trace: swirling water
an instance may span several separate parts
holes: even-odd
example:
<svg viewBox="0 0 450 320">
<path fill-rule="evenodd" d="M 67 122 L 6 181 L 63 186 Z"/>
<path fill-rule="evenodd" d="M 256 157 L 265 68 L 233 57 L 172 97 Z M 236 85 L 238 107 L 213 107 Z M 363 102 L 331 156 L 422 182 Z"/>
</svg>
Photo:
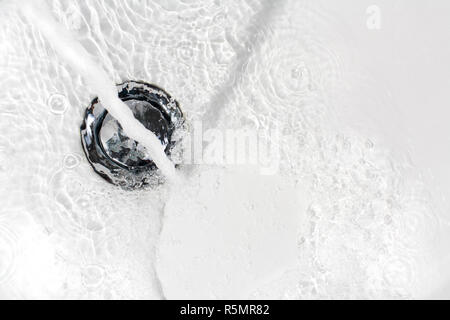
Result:
<svg viewBox="0 0 450 320">
<path fill-rule="evenodd" d="M 421 180 L 410 173 L 413 167 L 406 157 L 395 157 L 380 137 L 362 133 L 338 122 L 336 116 L 348 94 L 352 77 L 369 77 L 354 64 L 353 54 L 344 48 L 339 24 L 326 9 L 315 1 L 209 1 L 191 0 L 80 1 L 48 0 L 48 4 L 57 20 L 71 31 L 111 79 L 118 83 L 130 79 L 141 79 L 162 87 L 177 98 L 190 123 L 202 119 L 205 127 L 258 129 L 265 133 L 276 127 L 281 129 L 279 172 L 267 177 L 248 167 L 190 165 L 182 166 L 179 173 L 185 177 L 175 192 L 166 186 L 129 193 L 110 185 L 94 174 L 83 154 L 79 140 L 79 126 L 85 108 L 94 96 L 87 93 L 85 80 L 52 49 L 52 45 L 8 2 L 0 3 L 6 10 L 0 11 L 0 69 L 3 92 L 0 102 L 1 154 L 0 171 L 2 202 L 0 213 L 0 297 L 97 298 L 228 298 L 232 297 L 277 298 L 409 298 L 424 295 L 434 284 L 430 275 L 439 268 L 438 259 L 431 249 L 439 238 L 440 219 L 436 214 Z M 383 93 L 370 101 L 381 100 Z"/>
</svg>

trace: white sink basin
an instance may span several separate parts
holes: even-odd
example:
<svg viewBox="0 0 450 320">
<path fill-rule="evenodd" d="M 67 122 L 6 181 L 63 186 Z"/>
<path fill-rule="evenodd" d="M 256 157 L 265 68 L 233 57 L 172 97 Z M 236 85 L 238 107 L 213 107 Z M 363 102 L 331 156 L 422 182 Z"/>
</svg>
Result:
<svg viewBox="0 0 450 320">
<path fill-rule="evenodd" d="M 89 52 L 117 84 L 127 80 L 143 80 L 165 89 L 179 102 L 191 129 L 192 155 L 178 170 L 183 181 L 175 186 L 166 184 L 154 189 L 129 192 L 107 183 L 94 173 L 82 151 L 79 129 L 85 109 L 97 94 L 86 87 L 86 81 L 55 53 L 51 44 L 21 14 L 16 2 L 0 0 L 0 131 L 0 298 L 174 299 L 178 298 L 211 299 L 248 298 L 293 299 L 450 298 L 450 236 L 449 230 L 450 148 L 447 103 L 450 45 L 448 41 L 450 5 L 447 1 L 378 1 L 377 7 L 364 0 L 323 1 L 245 0 L 219 1 L 183 0 L 161 1 L 47 1 L 55 17 Z M 228 148 L 231 135 L 243 128 L 257 136 L 259 154 L 236 164 Z M 261 152 L 261 143 L 268 139 L 278 146 L 270 156 Z M 199 152 L 198 133 L 211 140 Z"/>
</svg>

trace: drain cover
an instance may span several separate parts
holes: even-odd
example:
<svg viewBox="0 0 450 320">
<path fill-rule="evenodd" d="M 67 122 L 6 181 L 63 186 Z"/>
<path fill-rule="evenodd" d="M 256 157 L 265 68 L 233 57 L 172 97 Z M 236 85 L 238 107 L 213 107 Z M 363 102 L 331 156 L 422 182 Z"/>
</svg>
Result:
<svg viewBox="0 0 450 320">
<path fill-rule="evenodd" d="M 97 173 L 112 184 L 118 185 L 126 189 L 135 189 L 150 185 L 161 183 L 162 176 L 156 174 L 157 168 L 155 164 L 146 152 L 145 148 L 137 142 L 128 137 L 117 120 L 111 116 L 96 97 L 87 109 L 81 129 L 81 138 L 83 147 L 89 162 Z M 177 102 L 173 99 L 163 90 L 153 85 L 142 82 L 130 81 L 118 85 L 119 97 L 132 111 L 136 119 L 157 136 L 165 148 L 165 153 L 170 157 L 176 142 L 173 138 L 175 131 L 183 126 L 184 118 Z"/>
</svg>

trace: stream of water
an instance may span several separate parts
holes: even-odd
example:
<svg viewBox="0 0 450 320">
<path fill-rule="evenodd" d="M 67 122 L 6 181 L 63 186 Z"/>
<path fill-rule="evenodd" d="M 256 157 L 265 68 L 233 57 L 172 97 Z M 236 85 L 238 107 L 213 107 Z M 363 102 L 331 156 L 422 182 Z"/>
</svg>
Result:
<svg viewBox="0 0 450 320">
<path fill-rule="evenodd" d="M 39 0 L 23 1 L 20 7 L 25 15 L 33 25 L 37 27 L 48 40 L 54 48 L 74 70 L 83 76 L 87 83 L 90 91 L 98 94 L 100 101 L 114 118 L 118 120 L 122 127 L 129 137 L 141 143 L 145 148 L 157 166 L 167 178 L 173 182 L 177 179 L 174 165 L 167 157 L 164 151 L 164 148 L 158 138 L 150 131 L 145 128 L 140 122 L 136 120 L 130 108 L 122 101 L 118 97 L 116 86 L 103 69 L 98 66 L 83 46 L 75 40 L 69 32 L 53 18 L 49 9 L 45 1 Z"/>
</svg>

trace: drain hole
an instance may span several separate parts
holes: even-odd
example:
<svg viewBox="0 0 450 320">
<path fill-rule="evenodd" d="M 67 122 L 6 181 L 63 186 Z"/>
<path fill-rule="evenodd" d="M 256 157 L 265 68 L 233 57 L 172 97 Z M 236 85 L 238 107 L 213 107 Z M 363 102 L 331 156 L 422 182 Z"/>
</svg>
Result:
<svg viewBox="0 0 450 320">
<path fill-rule="evenodd" d="M 135 189 L 150 185 L 155 185 L 161 183 L 163 178 L 156 173 L 157 167 L 147 153 L 144 147 L 134 140 L 128 137 L 117 120 L 113 118 L 96 98 L 87 109 L 81 129 L 81 138 L 83 147 L 89 162 L 97 173 L 109 182 L 127 189 Z M 136 119 L 142 123 L 147 129 L 152 131 L 160 140 L 165 149 L 165 153 L 170 157 L 176 142 L 173 138 L 175 131 L 183 126 L 184 118 L 177 102 L 170 97 L 165 91 L 153 85 L 142 82 L 130 81 L 118 85 L 119 97 L 132 111 Z"/>
</svg>

